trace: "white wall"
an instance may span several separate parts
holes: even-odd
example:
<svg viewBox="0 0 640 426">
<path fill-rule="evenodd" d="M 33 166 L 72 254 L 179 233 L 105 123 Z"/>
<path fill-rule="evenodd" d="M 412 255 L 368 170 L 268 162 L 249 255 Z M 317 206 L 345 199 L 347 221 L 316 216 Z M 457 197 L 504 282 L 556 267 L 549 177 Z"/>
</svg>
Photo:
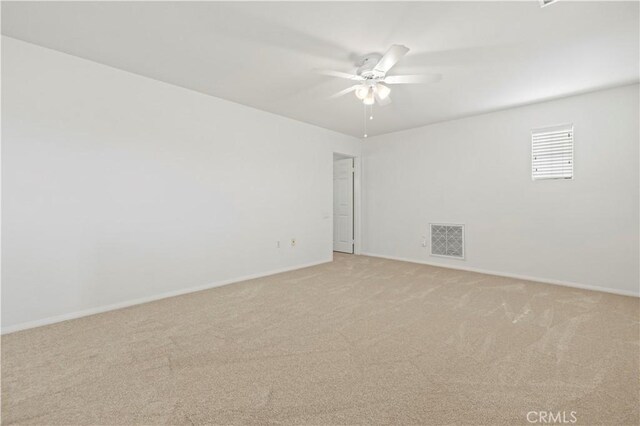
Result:
<svg viewBox="0 0 640 426">
<path fill-rule="evenodd" d="M 594 286 L 625 294 L 638 294 L 639 278 L 639 126 L 638 84 L 424 127 L 367 139 L 363 147 L 364 177 L 363 201 L 365 214 L 363 225 L 363 252 L 461 268 L 469 268 L 581 285 Z M 575 180 L 532 181 L 530 167 L 530 129 L 560 123 L 575 123 Z M 421 236 L 428 236 L 429 222 L 466 223 L 466 261 L 430 257 L 428 248 L 421 247 Z"/>
<path fill-rule="evenodd" d="M 329 260 L 332 247 L 332 152 L 358 156 L 362 145 L 365 153 L 363 251 L 373 254 L 604 288 L 624 293 L 638 293 L 639 248 L 638 85 L 630 86 L 369 138 L 364 144 L 353 138 L 8 38 L 2 37 L 2 330 L 8 331 L 213 284 Z M 530 181 L 530 128 L 573 121 L 576 141 L 574 181 Z M 430 221 L 466 223 L 467 259 L 462 261 L 430 257 L 420 243 Z M 294 249 L 287 244 L 293 236 L 299 242 Z"/>
<path fill-rule="evenodd" d="M 6 331 L 70 317 L 75 313 L 184 291 L 192 288 L 332 259 L 332 177 L 333 151 L 359 156 L 361 141 L 347 136 L 170 85 L 12 39 L 2 37 L 2 327 Z M 292 249 L 287 242 L 295 236 L 298 245 Z"/>
</svg>

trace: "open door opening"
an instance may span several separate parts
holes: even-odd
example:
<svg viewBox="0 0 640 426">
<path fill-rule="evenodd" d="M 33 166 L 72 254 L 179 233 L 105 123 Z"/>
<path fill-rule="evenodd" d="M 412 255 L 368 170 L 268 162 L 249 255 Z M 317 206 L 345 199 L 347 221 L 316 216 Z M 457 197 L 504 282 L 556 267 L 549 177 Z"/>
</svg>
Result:
<svg viewBox="0 0 640 426">
<path fill-rule="evenodd" d="M 333 251 L 352 254 L 354 253 L 355 232 L 354 219 L 354 179 L 355 173 L 354 158 L 345 158 L 344 156 L 334 155 L 333 182 Z"/>
</svg>

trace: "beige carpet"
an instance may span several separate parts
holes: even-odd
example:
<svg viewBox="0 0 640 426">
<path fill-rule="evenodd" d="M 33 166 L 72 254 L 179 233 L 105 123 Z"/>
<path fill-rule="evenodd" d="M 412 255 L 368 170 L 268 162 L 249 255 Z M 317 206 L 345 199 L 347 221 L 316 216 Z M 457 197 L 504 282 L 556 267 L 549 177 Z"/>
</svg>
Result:
<svg viewBox="0 0 640 426">
<path fill-rule="evenodd" d="M 335 262 L 4 336 L 2 340 L 2 424 L 239 424 L 243 423 L 350 424 L 526 424 L 529 411 L 564 412 L 568 421 L 573 410 L 579 424 L 639 424 L 639 299 L 361 256 L 336 255 Z"/>
</svg>

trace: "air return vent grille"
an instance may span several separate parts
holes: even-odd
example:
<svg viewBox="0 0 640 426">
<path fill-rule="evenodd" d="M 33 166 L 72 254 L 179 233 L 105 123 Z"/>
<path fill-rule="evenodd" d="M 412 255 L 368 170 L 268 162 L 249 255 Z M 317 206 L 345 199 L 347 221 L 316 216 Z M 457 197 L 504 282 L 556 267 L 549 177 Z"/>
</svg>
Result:
<svg viewBox="0 0 640 426">
<path fill-rule="evenodd" d="M 460 224 L 430 224 L 431 242 L 431 255 L 438 256 L 452 257 L 453 258 L 464 259 L 464 225 Z"/>
</svg>

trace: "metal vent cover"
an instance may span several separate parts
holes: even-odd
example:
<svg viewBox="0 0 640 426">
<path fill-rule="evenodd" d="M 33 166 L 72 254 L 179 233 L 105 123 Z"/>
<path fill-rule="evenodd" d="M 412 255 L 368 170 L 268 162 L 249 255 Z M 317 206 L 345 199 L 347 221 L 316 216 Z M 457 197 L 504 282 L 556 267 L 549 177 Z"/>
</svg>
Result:
<svg viewBox="0 0 640 426">
<path fill-rule="evenodd" d="M 431 255 L 448 257 L 460 259 L 464 259 L 464 224 L 430 224 L 431 244 Z"/>
</svg>

